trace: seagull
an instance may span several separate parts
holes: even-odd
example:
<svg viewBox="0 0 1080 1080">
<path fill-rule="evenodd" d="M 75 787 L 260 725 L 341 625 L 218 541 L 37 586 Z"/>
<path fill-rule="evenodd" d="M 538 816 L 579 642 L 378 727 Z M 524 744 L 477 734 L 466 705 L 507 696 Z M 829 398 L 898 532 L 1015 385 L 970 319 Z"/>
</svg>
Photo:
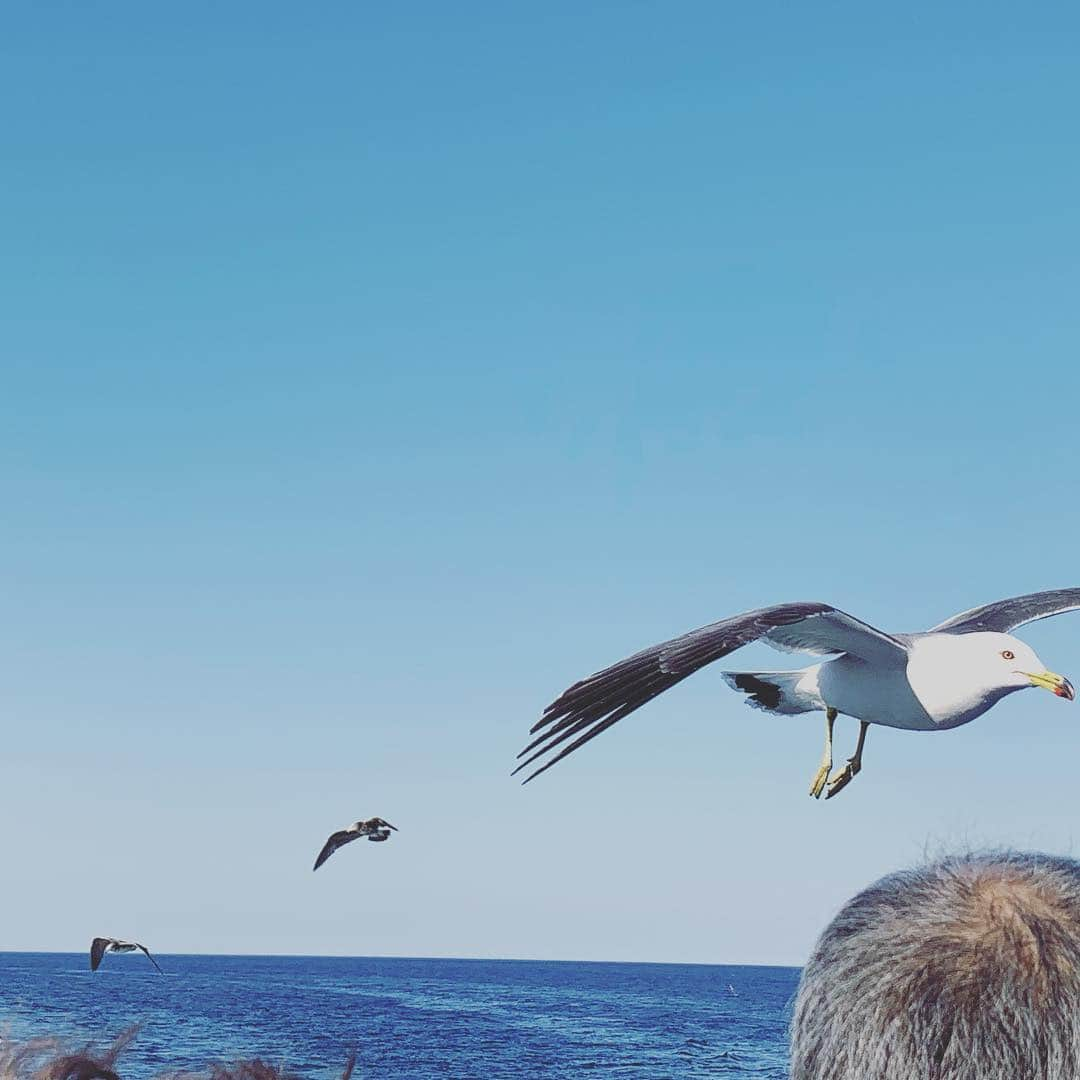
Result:
<svg viewBox="0 0 1080 1080">
<path fill-rule="evenodd" d="M 95 937 L 92 941 L 90 951 L 90 965 L 92 972 L 97 970 L 105 953 L 110 952 L 122 953 L 140 950 L 144 953 L 159 973 L 165 974 L 145 946 L 141 944 L 113 938 Z"/>
<path fill-rule="evenodd" d="M 327 840 L 314 863 L 313 871 L 318 869 L 339 848 L 363 836 L 373 842 L 383 842 L 389 838 L 391 830 L 398 831 L 394 826 L 377 816 L 366 821 L 358 821 L 347 827 L 332 834 Z"/>
<path fill-rule="evenodd" d="M 1031 648 L 1010 633 L 1026 623 L 1080 608 L 1080 587 L 1024 595 L 976 607 L 952 617 L 921 634 L 888 634 L 826 603 L 798 602 L 759 608 L 717 622 L 639 652 L 572 685 L 549 706 L 529 733 L 536 736 L 520 754 L 515 774 L 572 737 L 576 738 L 526 777 L 525 784 L 617 722 L 702 667 L 758 639 L 782 650 L 830 658 L 796 671 L 722 673 L 730 687 L 747 695 L 747 704 L 778 715 L 824 710 L 826 721 L 825 752 L 810 787 L 810 796 L 831 798 L 843 790 L 860 771 L 867 730 L 870 724 L 920 731 L 946 730 L 971 722 L 1008 694 L 1034 685 L 1072 701 L 1076 692 L 1067 678 L 1049 671 Z M 831 777 L 834 721 L 840 713 L 861 721 L 855 754 Z"/>
</svg>

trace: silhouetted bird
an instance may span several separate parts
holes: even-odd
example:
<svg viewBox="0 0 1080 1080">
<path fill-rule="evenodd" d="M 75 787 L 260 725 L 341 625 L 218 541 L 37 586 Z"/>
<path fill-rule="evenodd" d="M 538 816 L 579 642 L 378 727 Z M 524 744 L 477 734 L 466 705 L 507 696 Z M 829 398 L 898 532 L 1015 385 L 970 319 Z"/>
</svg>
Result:
<svg viewBox="0 0 1080 1080">
<path fill-rule="evenodd" d="M 331 835 L 326 842 L 314 863 L 313 870 L 317 870 L 331 855 L 341 847 L 365 835 L 370 842 L 381 842 L 387 840 L 390 835 L 390 830 L 397 831 L 396 827 L 377 816 L 366 821 L 359 821 Z"/>
<path fill-rule="evenodd" d="M 159 973 L 163 974 L 162 970 L 144 945 L 112 938 L 95 937 L 92 942 L 90 952 L 90 965 L 92 972 L 97 970 L 105 953 L 110 952 L 124 953 L 140 950 L 144 953 Z"/>
</svg>

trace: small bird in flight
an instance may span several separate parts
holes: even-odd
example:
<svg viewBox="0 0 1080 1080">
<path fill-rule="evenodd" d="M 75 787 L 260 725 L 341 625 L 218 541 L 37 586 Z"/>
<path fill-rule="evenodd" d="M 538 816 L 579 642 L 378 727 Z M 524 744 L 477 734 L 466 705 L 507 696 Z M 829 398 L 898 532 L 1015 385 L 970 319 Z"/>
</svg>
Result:
<svg viewBox="0 0 1080 1080">
<path fill-rule="evenodd" d="M 1071 701 L 1076 695 L 1069 680 L 1048 670 L 1032 649 L 1009 632 L 1032 621 L 1080 608 L 1080 587 L 1031 594 L 998 601 L 959 614 L 920 634 L 888 634 L 825 603 L 789 603 L 748 611 L 644 650 L 569 687 L 546 711 L 530 732 L 537 737 L 520 753 L 516 773 L 571 738 L 576 738 L 525 778 L 526 783 L 624 717 L 702 667 L 758 639 L 781 650 L 828 656 L 827 660 L 797 671 L 723 672 L 727 684 L 747 695 L 747 704 L 778 715 L 823 710 L 827 716 L 824 756 L 809 789 L 813 798 L 836 796 L 860 770 L 867 728 L 871 724 L 921 731 L 947 730 L 972 721 L 1008 694 L 1035 685 Z M 840 713 L 861 721 L 855 754 L 831 778 L 833 725 Z"/>
<path fill-rule="evenodd" d="M 334 833 L 329 837 L 318 855 L 313 867 L 313 871 L 318 869 L 336 851 L 341 847 L 365 835 L 370 842 L 383 842 L 389 838 L 391 830 L 398 831 L 396 827 L 378 816 L 365 821 L 358 821 L 347 827 Z"/>
<path fill-rule="evenodd" d="M 90 951 L 90 965 L 92 972 L 97 970 L 105 953 L 110 952 L 123 953 L 141 950 L 147 957 L 160 974 L 164 974 L 161 968 L 145 946 L 141 944 L 113 938 L 95 937 L 92 941 Z"/>
</svg>

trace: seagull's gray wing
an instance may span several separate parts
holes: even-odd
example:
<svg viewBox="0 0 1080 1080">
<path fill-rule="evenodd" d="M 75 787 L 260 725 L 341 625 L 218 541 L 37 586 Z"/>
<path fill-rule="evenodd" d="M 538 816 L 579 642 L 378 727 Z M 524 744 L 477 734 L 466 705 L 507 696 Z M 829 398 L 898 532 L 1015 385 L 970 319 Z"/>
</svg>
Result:
<svg viewBox="0 0 1080 1080">
<path fill-rule="evenodd" d="M 362 833 L 346 830 L 340 830 L 329 837 L 318 855 L 313 867 L 313 871 L 318 869 L 336 850 L 359 837 Z"/>
<path fill-rule="evenodd" d="M 1067 588 L 1024 595 L 1001 600 L 965 611 L 933 627 L 930 632 L 944 632 L 960 634 L 986 631 L 1007 633 L 1022 625 L 1054 615 L 1080 609 L 1080 588 Z"/>
<path fill-rule="evenodd" d="M 96 971 L 101 962 L 104 954 L 108 947 L 112 943 L 112 939 L 100 937 L 95 937 L 92 941 L 90 951 L 90 967 L 92 971 Z"/>
<path fill-rule="evenodd" d="M 136 943 L 138 949 L 141 949 L 159 973 L 164 974 L 164 973 L 154 958 L 143 944 Z"/>
<path fill-rule="evenodd" d="M 577 738 L 526 778 L 526 783 L 613 724 L 702 667 L 754 641 L 763 640 L 782 649 L 828 654 L 850 653 L 874 665 L 906 665 L 907 651 L 902 642 L 825 603 L 801 602 L 761 608 L 725 619 L 642 651 L 569 687 L 545 712 L 529 733 L 537 736 L 517 757 L 524 758 L 515 773 L 576 734 Z"/>
</svg>

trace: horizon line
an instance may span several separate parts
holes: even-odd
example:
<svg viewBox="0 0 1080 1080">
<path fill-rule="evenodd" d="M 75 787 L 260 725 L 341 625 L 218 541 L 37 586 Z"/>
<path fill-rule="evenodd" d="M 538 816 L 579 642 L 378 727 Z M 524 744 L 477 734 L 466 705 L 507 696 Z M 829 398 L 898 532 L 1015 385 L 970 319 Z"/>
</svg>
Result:
<svg viewBox="0 0 1080 1080">
<path fill-rule="evenodd" d="M 367 954 L 257 953 L 171 952 L 154 949 L 154 955 L 161 957 L 212 957 L 242 959 L 392 960 L 412 960 L 481 963 L 529 963 L 622 965 L 626 966 L 725 967 L 772 968 L 786 970 L 798 970 L 803 965 L 767 963 L 680 961 L 578 959 L 549 959 L 529 957 L 437 956 L 417 956 L 397 954 Z M 0 956 L 85 956 L 87 950 L 32 949 L 0 947 Z"/>
</svg>

